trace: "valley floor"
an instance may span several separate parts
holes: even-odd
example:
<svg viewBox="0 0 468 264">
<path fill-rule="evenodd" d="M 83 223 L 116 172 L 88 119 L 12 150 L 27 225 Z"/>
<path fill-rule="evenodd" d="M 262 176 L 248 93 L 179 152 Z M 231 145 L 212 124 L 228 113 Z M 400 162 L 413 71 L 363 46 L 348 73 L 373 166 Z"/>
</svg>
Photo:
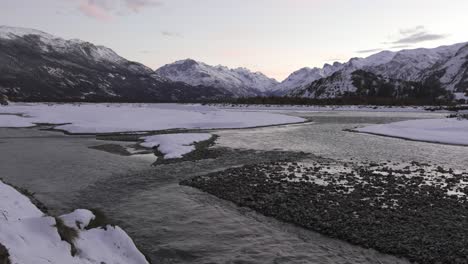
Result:
<svg viewBox="0 0 468 264">
<path fill-rule="evenodd" d="M 80 134 L 64 135 L 45 126 L 34 128 L 0 128 L 0 165 L 4 179 L 12 184 L 29 189 L 46 204 L 54 215 L 62 215 L 77 208 L 96 208 L 125 229 L 142 251 L 155 263 L 236 263 L 406 263 L 410 260 L 423 260 L 427 263 L 450 261 L 437 252 L 447 252 L 463 261 L 459 248 L 468 231 L 460 219 L 467 217 L 466 194 L 468 147 L 435 144 L 349 132 L 349 130 L 379 124 L 387 124 L 409 120 L 445 120 L 446 113 L 425 112 L 419 109 L 412 111 L 378 111 L 374 110 L 338 111 L 277 110 L 247 109 L 220 109 L 190 105 L 179 106 L 169 105 L 159 106 L 99 105 L 84 107 L 85 111 L 78 113 L 80 106 L 73 106 L 73 111 L 64 111 L 71 106 L 40 106 L 39 112 L 29 111 L 25 105 L 22 109 L 0 108 L 0 120 L 20 121 L 27 127 L 34 123 L 62 123 L 60 129 Z M 120 109 L 118 117 L 111 117 L 100 123 L 92 111 L 104 108 Z M 148 147 L 160 146 L 159 152 L 171 161 L 152 165 L 157 159 L 138 144 Z M 413 231 L 406 241 L 389 225 L 396 218 L 402 228 Z M 129 132 L 132 123 L 121 125 L 118 120 L 138 120 L 138 114 L 146 113 L 142 125 Z M 210 135 L 217 136 L 215 145 L 198 146 Z M 311 230 L 360 245 L 356 246 L 321 235 Z M 379 253 L 367 247 L 407 258 L 403 259 Z M 156 117 L 159 110 L 169 115 L 167 119 Z M 194 149 L 197 154 L 193 156 L 181 154 Z M 184 130 L 171 130 L 185 122 Z M 451 241 L 450 233 L 463 236 Z M 104 134 L 93 136 L 91 128 Z M 169 129 L 164 131 L 144 132 L 144 130 Z M 430 189 L 431 196 L 426 200 L 424 195 Z M 309 191 L 322 196 L 319 200 Z M 411 228 L 417 222 L 426 223 Z M 454 207 L 457 213 L 449 215 Z M 56 112 L 43 109 L 64 110 Z M 125 133 L 103 133 L 112 131 Z"/>
</svg>

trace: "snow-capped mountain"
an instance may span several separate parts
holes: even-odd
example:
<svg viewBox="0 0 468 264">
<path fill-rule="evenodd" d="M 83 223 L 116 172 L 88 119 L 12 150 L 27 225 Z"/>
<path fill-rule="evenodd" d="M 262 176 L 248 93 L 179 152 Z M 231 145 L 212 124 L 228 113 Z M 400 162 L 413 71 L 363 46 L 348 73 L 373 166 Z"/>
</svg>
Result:
<svg viewBox="0 0 468 264">
<path fill-rule="evenodd" d="M 456 52 L 452 52 L 449 57 L 449 59 L 443 60 L 430 70 L 431 71 L 425 72 L 424 78 L 438 78 L 442 86 L 446 89 L 455 93 L 459 93 L 468 92 L 468 43 L 460 45 L 460 48 L 456 49 Z"/>
<path fill-rule="evenodd" d="M 468 43 L 461 43 L 449 46 L 444 46 L 432 49 L 422 49 L 404 50 L 397 52 L 383 51 L 365 58 L 354 58 L 340 66 L 341 68 L 330 75 L 314 81 L 308 85 L 291 89 L 288 95 L 293 96 L 320 98 L 327 98 L 340 97 L 348 95 L 358 95 L 367 96 L 371 95 L 380 96 L 406 97 L 411 96 L 442 96 L 450 99 L 454 93 L 457 98 L 468 92 Z M 393 91 L 389 96 L 386 90 L 382 95 L 379 90 L 389 89 Z"/>
<path fill-rule="evenodd" d="M 212 66 L 189 59 L 166 65 L 155 71 L 139 63 L 127 60 L 106 47 L 79 40 L 66 40 L 38 30 L 14 27 L 0 26 L 0 98 L 6 96 L 12 100 L 41 101 L 167 101 L 208 99 L 265 95 L 281 95 L 318 98 L 327 98 L 351 96 L 428 97 L 440 97 L 450 99 L 468 99 L 468 43 L 462 43 L 430 49 L 421 48 L 396 52 L 383 51 L 365 58 L 353 58 L 345 63 L 326 64 L 321 68 L 303 68 L 293 73 L 281 83 L 258 72 L 252 72 L 244 68 L 231 69 L 224 66 Z"/>
<path fill-rule="evenodd" d="M 0 93 L 5 95 L 14 100 L 30 100 L 35 101 L 58 100 L 135 101 L 157 101 L 190 100 L 201 98 L 211 98 L 232 95 L 219 89 L 208 87 L 198 89 L 183 83 L 175 83 L 157 74 L 151 69 L 139 63 L 126 60 L 107 47 L 95 45 L 91 43 L 79 40 L 66 40 L 38 30 L 4 26 L 0 26 Z"/>
<path fill-rule="evenodd" d="M 432 49 L 421 48 L 409 50 L 403 50 L 399 52 L 393 52 L 393 56 L 392 59 L 384 63 L 380 63 L 375 69 L 369 69 L 374 72 L 390 78 L 414 81 L 420 81 L 423 77 L 424 72 L 438 63 L 454 56 L 457 51 L 464 45 L 463 43 L 449 46 L 444 46 Z M 365 65 L 361 68 L 370 68 L 369 65 Z"/>
<path fill-rule="evenodd" d="M 310 68 L 306 67 L 294 72 L 290 75 L 283 81 L 277 85 L 274 91 L 274 94 L 279 95 L 283 95 L 287 94 L 291 90 L 299 88 L 303 88 L 311 84 L 313 81 L 329 76 L 342 68 L 342 64 L 336 61 L 333 65 L 327 64 L 324 65 L 323 68 Z"/>
<path fill-rule="evenodd" d="M 156 70 L 156 73 L 170 80 L 183 82 L 192 85 L 196 86 L 200 85 L 219 88 L 231 93 L 238 97 L 243 96 L 254 96 L 267 94 L 273 90 L 278 83 L 275 79 L 270 78 L 259 72 L 252 72 L 245 68 L 239 68 L 233 69 L 223 66 L 213 66 L 190 59 L 177 61 L 171 64 L 168 64 Z"/>
</svg>

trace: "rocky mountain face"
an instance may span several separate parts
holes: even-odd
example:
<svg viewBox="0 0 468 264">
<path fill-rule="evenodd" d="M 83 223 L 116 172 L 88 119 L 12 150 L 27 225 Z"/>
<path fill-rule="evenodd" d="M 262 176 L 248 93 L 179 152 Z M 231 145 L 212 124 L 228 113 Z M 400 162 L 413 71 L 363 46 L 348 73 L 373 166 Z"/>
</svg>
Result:
<svg viewBox="0 0 468 264">
<path fill-rule="evenodd" d="M 433 49 L 423 49 L 405 50 L 397 52 L 384 51 L 365 58 L 354 58 L 342 65 L 334 72 L 305 86 L 299 86 L 290 90 L 288 96 L 318 98 L 330 98 L 348 96 L 370 96 L 404 98 L 436 98 L 457 99 L 468 98 L 468 42 L 449 46 L 444 46 Z"/>
<path fill-rule="evenodd" d="M 274 90 L 274 94 L 280 96 L 288 94 L 291 90 L 295 89 L 304 88 L 312 83 L 313 81 L 321 79 L 329 76 L 343 67 L 343 64 L 336 62 L 332 65 L 328 64 L 324 64 L 323 68 L 310 68 L 306 67 L 294 72 L 290 75 L 283 81 L 276 86 Z"/>
<path fill-rule="evenodd" d="M 0 26 L 0 93 L 13 100 L 32 101 L 77 101 L 81 100 L 94 101 L 167 101 L 190 100 L 209 98 L 228 97 L 233 95 L 223 90 L 211 87 L 194 87 L 184 83 L 173 82 L 159 75 L 149 68 L 141 64 L 124 59 L 108 48 L 79 40 L 65 40 L 37 30 Z"/>
<path fill-rule="evenodd" d="M 186 59 L 166 65 L 156 70 L 156 73 L 170 80 L 182 82 L 195 86 L 200 85 L 218 88 L 234 94 L 234 96 L 240 97 L 266 95 L 270 94 L 275 88 L 278 83 L 275 79 L 270 78 L 259 72 L 252 72 L 245 68 L 239 68 L 233 69 L 223 66 L 213 66 L 190 59 Z"/>
</svg>

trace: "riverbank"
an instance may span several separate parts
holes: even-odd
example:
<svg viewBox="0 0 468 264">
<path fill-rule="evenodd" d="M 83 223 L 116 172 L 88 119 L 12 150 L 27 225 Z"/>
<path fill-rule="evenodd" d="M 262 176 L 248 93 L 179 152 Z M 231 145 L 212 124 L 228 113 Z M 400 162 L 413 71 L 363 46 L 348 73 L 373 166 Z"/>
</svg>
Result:
<svg viewBox="0 0 468 264">
<path fill-rule="evenodd" d="M 137 248 L 131 239 L 121 228 L 103 223 L 93 212 L 81 209 L 65 215 L 54 217 L 46 214 L 37 207 L 29 198 L 12 187 L 0 181 L 0 248 L 1 253 L 0 260 L 4 263 L 39 264 L 61 264 L 65 263 L 76 264 L 98 264 L 103 263 L 126 264 L 148 264 L 147 260 Z"/>
<path fill-rule="evenodd" d="M 300 163 L 266 163 L 229 169 L 224 171 L 196 177 L 182 181 L 181 184 L 194 187 L 241 206 L 253 209 L 263 214 L 319 232 L 328 236 L 340 239 L 368 248 L 373 248 L 382 252 L 407 258 L 418 263 L 468 263 L 465 249 L 468 227 L 466 219 L 468 215 L 468 173 L 415 162 L 407 164 L 396 164 L 390 163 L 368 164 L 337 163 L 332 161 L 310 162 Z"/>
</svg>

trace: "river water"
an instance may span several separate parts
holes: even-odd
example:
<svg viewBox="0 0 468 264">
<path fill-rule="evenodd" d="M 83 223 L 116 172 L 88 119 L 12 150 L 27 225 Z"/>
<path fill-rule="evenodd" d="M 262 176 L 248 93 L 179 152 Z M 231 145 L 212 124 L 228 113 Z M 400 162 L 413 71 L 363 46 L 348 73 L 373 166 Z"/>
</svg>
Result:
<svg viewBox="0 0 468 264">
<path fill-rule="evenodd" d="M 322 113 L 303 112 L 289 114 L 307 117 L 315 123 L 255 129 L 215 131 L 219 136 L 217 147 L 240 148 L 245 150 L 226 149 L 219 158 L 194 162 L 185 162 L 154 167 L 149 166 L 156 159 L 149 155 L 126 157 L 88 148 L 97 145 L 111 143 L 96 140 L 94 136 L 68 136 L 60 133 L 35 129 L 0 129 L 0 177 L 13 184 L 29 189 L 56 214 L 64 213 L 76 208 L 99 208 L 115 223 L 123 227 L 154 263 L 407 263 L 407 261 L 325 237 L 316 233 L 271 219 L 199 191 L 195 189 L 177 185 L 181 179 L 244 164 L 274 159 L 277 153 L 272 150 L 303 151 L 328 158 L 361 161 L 407 161 L 411 160 L 435 163 L 456 168 L 468 163 L 468 148 L 409 141 L 347 132 L 342 130 L 372 123 L 381 123 L 414 118 L 429 118 L 441 115 L 422 113 L 388 113 L 336 112 Z M 114 142 L 123 145 L 130 143 Z"/>
</svg>

